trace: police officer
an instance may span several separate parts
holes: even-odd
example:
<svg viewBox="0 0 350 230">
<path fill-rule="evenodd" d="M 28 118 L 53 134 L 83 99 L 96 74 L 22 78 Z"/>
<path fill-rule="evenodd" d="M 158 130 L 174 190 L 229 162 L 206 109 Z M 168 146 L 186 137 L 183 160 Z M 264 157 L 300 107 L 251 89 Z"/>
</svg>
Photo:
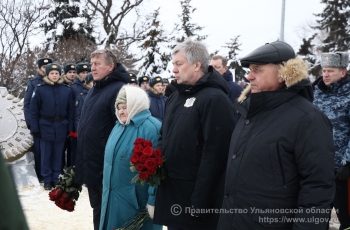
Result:
<svg viewBox="0 0 350 230">
<path fill-rule="evenodd" d="M 135 74 L 130 73 L 129 75 L 130 77 L 129 85 L 132 85 L 137 86 L 138 84 L 137 78 Z"/>
<path fill-rule="evenodd" d="M 138 82 L 139 86 L 144 90 L 147 91 L 149 89 L 149 85 L 150 77 L 146 76 L 142 76 L 144 77 L 139 77 Z"/>
<path fill-rule="evenodd" d="M 64 68 L 64 75 L 62 76 L 63 82 L 63 84 L 67 85 L 71 85 L 76 76 L 75 64 L 67 64 Z"/>
<path fill-rule="evenodd" d="M 33 92 L 37 85 L 43 83 L 43 82 L 42 78 L 46 76 L 45 71 L 46 65 L 50 63 L 52 63 L 52 59 L 48 58 L 41 58 L 37 60 L 37 62 L 38 68 L 36 77 L 32 79 L 30 79 L 27 85 L 24 96 L 24 113 L 26 124 L 29 130 L 30 128 L 31 130 L 30 119 L 30 105 Z M 35 166 L 35 170 L 39 181 L 42 181 L 41 168 L 40 146 L 40 139 L 35 137 L 34 138 L 34 150 Z"/>
<path fill-rule="evenodd" d="M 41 173 L 44 179 L 44 186 L 45 190 L 52 190 L 52 184 L 58 182 L 58 177 L 61 172 L 62 157 L 65 140 L 69 131 L 72 131 L 73 127 L 73 97 L 72 92 L 69 86 L 62 85 L 63 81 L 60 77 L 61 73 L 61 67 L 57 64 L 52 63 L 46 66 L 46 71 L 47 77 L 43 78 L 44 84 L 38 84 L 33 94 L 30 109 L 30 114 L 31 132 L 33 136 L 40 139 L 41 161 Z"/>
<path fill-rule="evenodd" d="M 333 126 L 333 137 L 335 148 L 336 148 L 334 160 L 336 176 L 337 176 L 335 181 L 336 189 L 333 205 L 337 213 L 340 224 L 340 229 L 346 229 L 350 227 L 349 200 L 349 196 L 348 195 L 350 191 L 349 187 L 350 167 L 350 122 L 349 118 L 350 112 L 350 75 L 348 74 L 346 69 L 349 62 L 349 57 L 348 52 L 338 52 L 334 53 L 322 53 L 321 57 L 322 77 L 318 78 L 314 86 L 314 95 L 315 97 L 314 104 L 330 119 Z"/>
<path fill-rule="evenodd" d="M 71 87 L 71 88 L 73 92 L 73 101 L 76 101 L 77 96 L 81 93 L 82 93 L 85 88 L 84 79 L 87 74 L 91 71 L 91 67 L 90 63 L 84 62 L 82 62 L 77 64 L 76 63 L 75 68 L 76 76 Z M 77 144 L 77 139 L 76 126 L 74 126 L 74 130 L 70 133 L 69 137 L 70 143 L 70 150 L 67 154 L 67 166 L 71 166 L 75 165 L 75 161 Z"/>
</svg>

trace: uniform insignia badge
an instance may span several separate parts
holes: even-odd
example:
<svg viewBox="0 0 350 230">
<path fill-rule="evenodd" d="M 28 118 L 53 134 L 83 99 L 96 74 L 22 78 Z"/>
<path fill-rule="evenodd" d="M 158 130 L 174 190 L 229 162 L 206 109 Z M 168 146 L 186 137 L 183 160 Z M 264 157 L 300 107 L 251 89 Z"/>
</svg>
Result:
<svg viewBox="0 0 350 230">
<path fill-rule="evenodd" d="M 42 62 L 47 63 L 48 63 L 48 60 L 46 59 Z"/>
<path fill-rule="evenodd" d="M 52 68 L 57 68 L 57 65 L 52 65 Z"/>
<path fill-rule="evenodd" d="M 129 76 L 132 76 L 132 74 L 129 74 Z"/>
<path fill-rule="evenodd" d="M 86 69 L 87 67 L 87 65 L 84 65 L 83 68 Z"/>
<path fill-rule="evenodd" d="M 79 103 L 80 102 L 76 101 L 75 106 L 77 107 Z"/>
<path fill-rule="evenodd" d="M 143 77 L 143 80 L 147 80 L 147 77 Z"/>
<path fill-rule="evenodd" d="M 188 98 L 185 103 L 184 106 L 185 107 L 192 107 L 196 99 L 195 97 L 191 97 L 193 98 Z"/>
<path fill-rule="evenodd" d="M 75 66 L 73 65 L 71 65 L 71 68 L 75 68 Z"/>
<path fill-rule="evenodd" d="M 135 79 L 131 79 L 131 81 L 135 81 Z"/>
<path fill-rule="evenodd" d="M 161 80 L 158 76 L 158 78 L 156 78 L 156 81 L 160 81 Z"/>
</svg>

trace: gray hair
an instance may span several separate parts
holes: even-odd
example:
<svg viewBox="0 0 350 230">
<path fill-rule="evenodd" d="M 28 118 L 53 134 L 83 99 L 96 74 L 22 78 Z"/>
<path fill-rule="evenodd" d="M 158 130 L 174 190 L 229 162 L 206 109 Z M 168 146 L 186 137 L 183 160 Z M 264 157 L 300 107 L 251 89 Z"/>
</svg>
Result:
<svg viewBox="0 0 350 230">
<path fill-rule="evenodd" d="M 109 49 L 103 49 L 101 50 L 95 50 L 95 51 L 91 53 L 90 58 L 93 58 L 100 55 L 103 55 L 104 59 L 105 59 L 107 64 L 114 64 L 115 68 L 117 65 L 117 58 L 115 54 Z"/>
<path fill-rule="evenodd" d="M 198 41 L 192 41 L 191 39 L 187 39 L 186 41 L 175 46 L 175 47 L 172 51 L 172 55 L 174 55 L 180 51 L 184 53 L 185 58 L 186 58 L 190 65 L 198 61 L 199 62 L 201 63 L 201 70 L 205 75 L 208 71 L 209 64 L 210 60 L 210 56 L 207 50 L 207 49 L 203 43 Z"/>
</svg>

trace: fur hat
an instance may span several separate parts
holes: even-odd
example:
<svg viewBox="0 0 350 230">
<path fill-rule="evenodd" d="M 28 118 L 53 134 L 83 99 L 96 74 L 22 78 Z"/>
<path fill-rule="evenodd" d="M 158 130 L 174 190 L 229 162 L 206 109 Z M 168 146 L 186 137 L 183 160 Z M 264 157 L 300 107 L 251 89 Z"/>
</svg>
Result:
<svg viewBox="0 0 350 230">
<path fill-rule="evenodd" d="M 46 65 L 52 63 L 53 63 L 52 59 L 48 58 L 41 58 L 37 60 L 38 69 L 39 68 L 40 68 L 44 65 Z"/>
<path fill-rule="evenodd" d="M 91 72 L 90 72 L 85 76 L 85 80 L 84 78 L 86 84 L 89 84 L 93 79 L 93 77 Z"/>
<path fill-rule="evenodd" d="M 334 53 L 322 53 L 321 56 L 321 67 L 326 67 L 343 68 L 347 68 L 347 67 L 349 63 L 349 56 L 348 52 L 336 52 Z"/>
<path fill-rule="evenodd" d="M 80 62 L 82 63 L 78 63 L 75 68 L 77 74 L 78 74 L 85 71 L 90 72 L 91 72 L 91 67 L 90 63 L 86 62 Z"/>
<path fill-rule="evenodd" d="M 135 83 L 133 84 L 138 84 L 137 78 L 135 74 L 131 73 L 129 75 L 130 79 L 129 83 L 131 84 Z"/>
<path fill-rule="evenodd" d="M 57 70 L 61 76 L 61 72 L 62 70 L 61 66 L 55 63 L 51 63 L 47 65 L 46 66 L 46 70 L 45 68 L 46 72 L 47 77 L 48 76 L 50 71 Z"/>
<path fill-rule="evenodd" d="M 75 71 L 75 64 L 67 64 L 64 68 L 64 74 L 67 74 L 68 71 L 73 70 Z"/>
<path fill-rule="evenodd" d="M 139 86 L 141 86 L 142 82 L 149 82 L 150 78 L 147 76 L 142 76 L 144 77 L 140 77 L 139 76 L 138 81 Z"/>
<path fill-rule="evenodd" d="M 149 85 L 150 83 L 150 87 L 152 87 L 156 84 L 158 83 L 162 83 L 163 85 L 163 79 L 160 77 L 155 77 L 151 79 Z"/>
<path fill-rule="evenodd" d="M 274 41 L 276 42 L 267 43 L 264 45 L 256 49 L 241 59 L 240 60 L 242 66 L 248 68 L 250 64 L 267 64 L 272 63 L 279 64 L 283 62 L 287 61 L 296 57 L 295 53 L 292 47 L 288 44 L 284 42 L 280 41 Z"/>
</svg>

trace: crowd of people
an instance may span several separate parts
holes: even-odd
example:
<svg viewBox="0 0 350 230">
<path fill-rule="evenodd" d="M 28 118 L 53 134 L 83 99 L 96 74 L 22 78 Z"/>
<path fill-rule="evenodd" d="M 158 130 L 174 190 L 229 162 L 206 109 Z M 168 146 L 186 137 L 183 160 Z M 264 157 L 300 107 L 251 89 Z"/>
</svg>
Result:
<svg viewBox="0 0 350 230">
<path fill-rule="evenodd" d="M 251 70 L 247 76 L 248 84 L 236 84 L 228 67 L 226 58 L 220 55 L 210 56 L 203 43 L 189 39 L 174 47 L 172 53 L 173 79 L 135 75 L 127 71 L 109 49 L 93 51 L 90 62 L 61 66 L 49 58 L 38 59 L 38 75 L 28 82 L 24 100 L 25 121 L 34 138 L 35 169 L 46 190 L 51 190 L 64 166 L 75 166 L 75 184 L 86 184 L 93 213 L 94 230 L 104 230 L 117 229 L 130 220 L 141 210 L 146 208 L 151 218 L 141 229 L 159 229 L 166 225 L 169 230 L 254 229 L 327 229 L 332 209 L 336 210 L 342 230 L 350 227 L 350 78 L 347 72 L 349 57 L 347 52 L 323 53 L 321 57 L 322 74 L 313 84 L 309 81 L 308 67 L 305 61 L 298 57 L 290 45 L 281 41 L 270 42 L 257 48 L 240 60 L 242 66 Z M 131 180 L 137 173 L 130 171 L 130 160 L 134 143 L 138 137 L 148 140 L 162 151 L 166 176 L 159 186 L 132 184 Z"/>
</svg>

